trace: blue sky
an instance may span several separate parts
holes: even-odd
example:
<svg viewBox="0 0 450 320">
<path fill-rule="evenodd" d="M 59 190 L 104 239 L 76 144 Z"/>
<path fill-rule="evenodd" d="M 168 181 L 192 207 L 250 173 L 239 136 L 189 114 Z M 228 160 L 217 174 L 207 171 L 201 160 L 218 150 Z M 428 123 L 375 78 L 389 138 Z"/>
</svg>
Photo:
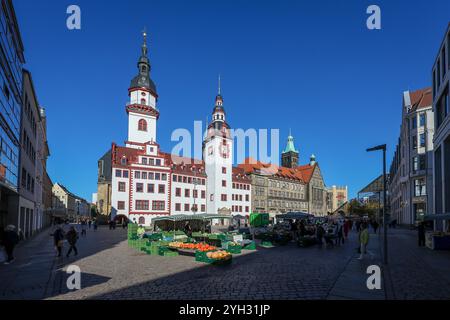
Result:
<svg viewBox="0 0 450 320">
<path fill-rule="evenodd" d="M 48 138 L 51 151 L 48 167 L 52 180 L 64 184 L 75 193 L 90 200 L 92 192 L 96 192 L 97 161 L 108 149 L 113 141 L 122 145 L 127 136 L 127 119 L 125 108 L 129 83 L 137 72 L 136 65 L 142 40 L 140 32 L 146 25 L 149 35 L 149 54 L 152 66 L 151 76 L 158 88 L 161 117 L 158 123 L 158 141 L 164 150 L 170 151 L 175 143 L 170 141 L 171 132 L 178 127 L 192 129 L 194 120 L 204 120 L 211 113 L 217 88 L 217 75 L 221 73 L 224 104 L 230 125 L 235 128 L 280 128 L 280 147 L 284 147 L 290 127 L 303 164 L 313 152 L 317 157 L 327 185 L 348 185 L 352 196 L 381 172 L 381 155 L 364 152 L 367 147 L 387 142 L 389 163 L 398 138 L 401 115 L 402 92 L 430 86 L 431 68 L 450 17 L 450 1 L 249 1 L 236 0 L 124 1 L 43 1 L 15 0 L 15 6 L 25 47 L 26 67 L 32 72 L 40 104 L 46 108 L 48 119 Z M 66 8 L 73 3 L 79 5 L 82 13 L 82 30 L 71 31 L 66 28 Z M 367 30 L 366 25 L 366 8 L 373 3 L 381 7 L 382 30 Z"/>
</svg>

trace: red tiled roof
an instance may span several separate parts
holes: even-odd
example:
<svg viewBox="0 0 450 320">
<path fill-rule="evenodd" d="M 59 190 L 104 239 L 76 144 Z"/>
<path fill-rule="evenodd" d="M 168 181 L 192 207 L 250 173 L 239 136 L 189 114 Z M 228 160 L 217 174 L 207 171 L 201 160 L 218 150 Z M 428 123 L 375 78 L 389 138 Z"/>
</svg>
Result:
<svg viewBox="0 0 450 320">
<path fill-rule="evenodd" d="M 271 175 L 275 175 L 283 178 L 299 180 L 306 183 L 310 181 L 316 165 L 312 166 L 308 164 L 294 168 L 289 168 L 275 165 L 271 164 L 266 164 L 251 158 L 246 158 L 243 163 L 238 166 L 243 169 L 248 174 L 257 172 L 263 174 Z"/>
<path fill-rule="evenodd" d="M 412 110 L 415 110 L 423 108 L 430 107 L 432 104 L 433 99 L 432 96 L 432 91 L 431 87 L 427 87 L 422 89 L 414 91 L 415 92 L 410 92 L 410 97 Z"/>
</svg>

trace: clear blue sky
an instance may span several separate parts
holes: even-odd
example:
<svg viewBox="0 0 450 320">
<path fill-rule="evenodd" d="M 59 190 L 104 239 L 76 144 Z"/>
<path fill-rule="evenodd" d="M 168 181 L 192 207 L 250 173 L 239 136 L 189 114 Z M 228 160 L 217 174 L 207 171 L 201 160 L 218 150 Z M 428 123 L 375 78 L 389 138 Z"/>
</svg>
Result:
<svg viewBox="0 0 450 320">
<path fill-rule="evenodd" d="M 431 68 L 450 17 L 450 1 L 244 1 L 240 0 L 164 1 L 97 1 L 77 0 L 42 1 L 15 0 L 15 5 L 24 42 L 28 69 L 32 72 L 40 104 L 46 107 L 48 118 L 48 137 L 51 153 L 48 164 L 48 170 L 54 182 L 61 182 L 74 192 L 90 200 L 92 192 L 96 192 L 97 160 L 110 147 L 112 140 L 122 145 L 127 136 L 127 119 L 125 108 L 129 83 L 135 75 L 143 26 L 147 26 L 150 38 L 149 53 L 152 65 L 152 77 L 158 88 L 161 115 L 158 125 L 158 141 L 164 150 L 170 151 L 175 143 L 170 141 L 170 133 L 177 128 L 192 128 L 193 120 L 203 120 L 211 113 L 217 88 L 217 74 L 222 74 L 222 89 L 230 126 L 238 128 L 281 128 L 281 148 L 291 127 L 302 164 L 314 153 L 319 161 L 327 185 L 348 184 L 351 196 L 381 172 L 380 155 L 364 152 L 367 147 L 383 143 L 388 143 L 388 159 L 390 163 L 398 136 L 401 116 L 402 91 L 430 86 Z M 69 31 L 66 27 L 66 8 L 71 4 L 80 5 L 82 12 L 82 31 Z M 366 27 L 366 8 L 372 4 L 380 5 L 382 15 L 382 31 L 369 31 Z"/>
</svg>

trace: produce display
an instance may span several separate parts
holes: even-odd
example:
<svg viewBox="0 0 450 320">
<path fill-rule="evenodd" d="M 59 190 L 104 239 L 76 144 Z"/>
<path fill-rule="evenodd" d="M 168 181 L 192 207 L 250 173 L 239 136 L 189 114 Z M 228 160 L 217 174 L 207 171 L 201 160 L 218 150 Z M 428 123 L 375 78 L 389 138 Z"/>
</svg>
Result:
<svg viewBox="0 0 450 320">
<path fill-rule="evenodd" d="M 226 260 L 231 259 L 232 255 L 229 253 L 225 251 L 221 250 L 217 251 L 208 252 L 206 253 L 206 257 L 210 259 L 219 260 Z"/>
<path fill-rule="evenodd" d="M 212 246 L 205 243 L 191 243 L 175 242 L 171 242 L 170 244 L 169 242 L 169 247 L 173 248 L 180 249 L 197 250 L 203 252 L 211 251 L 217 249 L 215 246 Z"/>
</svg>

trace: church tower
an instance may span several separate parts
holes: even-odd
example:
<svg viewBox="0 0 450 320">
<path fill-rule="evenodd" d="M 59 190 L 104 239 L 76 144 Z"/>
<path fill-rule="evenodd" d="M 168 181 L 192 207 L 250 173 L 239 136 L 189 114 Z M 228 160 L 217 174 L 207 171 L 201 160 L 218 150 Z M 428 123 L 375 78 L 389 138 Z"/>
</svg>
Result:
<svg viewBox="0 0 450 320">
<path fill-rule="evenodd" d="M 156 91 L 156 87 L 150 76 L 151 65 L 148 56 L 147 44 L 146 42 L 147 34 L 144 30 L 143 35 L 143 43 L 141 49 L 141 55 L 137 63 L 138 71 L 138 75 L 132 79 L 129 90 L 130 101 L 127 103 L 126 110 L 128 114 L 128 136 L 127 147 L 135 148 L 139 148 L 139 144 L 143 144 L 149 142 L 156 143 L 156 132 L 157 121 L 159 117 L 159 112 L 156 106 L 158 96 Z"/>
<path fill-rule="evenodd" d="M 220 91 L 220 77 L 219 80 L 219 91 L 215 101 L 215 105 L 212 114 L 212 121 L 208 126 L 206 136 L 203 145 L 203 158 L 205 162 L 205 170 L 208 177 L 207 182 L 207 213 L 214 214 L 231 214 L 232 202 L 232 172 L 233 150 L 233 143 L 230 132 L 230 128 L 226 121 L 226 114 L 223 105 L 223 98 Z"/>
<path fill-rule="evenodd" d="M 295 148 L 293 135 L 292 137 L 291 132 L 288 137 L 287 144 L 285 149 L 282 153 L 281 158 L 282 166 L 285 167 L 290 168 L 294 168 L 298 166 L 299 158 L 299 153 Z"/>
</svg>

